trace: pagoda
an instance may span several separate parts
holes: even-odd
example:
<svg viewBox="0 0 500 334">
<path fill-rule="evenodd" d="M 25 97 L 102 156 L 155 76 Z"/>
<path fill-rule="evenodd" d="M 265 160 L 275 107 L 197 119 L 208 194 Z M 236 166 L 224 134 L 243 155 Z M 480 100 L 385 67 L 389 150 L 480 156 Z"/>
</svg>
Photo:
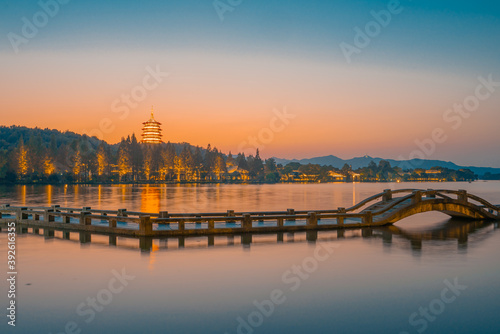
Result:
<svg viewBox="0 0 500 334">
<path fill-rule="evenodd" d="M 162 143 L 161 124 L 162 123 L 158 122 L 154 119 L 153 108 L 152 106 L 151 113 L 151 117 L 148 121 L 143 123 L 142 134 L 142 138 L 141 142 L 143 143 L 152 144 L 157 144 Z"/>
</svg>

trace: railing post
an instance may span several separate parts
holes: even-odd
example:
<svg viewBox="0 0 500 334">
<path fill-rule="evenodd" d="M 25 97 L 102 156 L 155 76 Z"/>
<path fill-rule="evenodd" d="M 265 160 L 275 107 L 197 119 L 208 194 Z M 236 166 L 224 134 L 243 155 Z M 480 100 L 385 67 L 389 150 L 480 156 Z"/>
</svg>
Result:
<svg viewBox="0 0 500 334">
<path fill-rule="evenodd" d="M 278 218 L 277 221 L 277 226 L 279 227 L 283 227 L 284 225 L 284 219 L 282 218 Z"/>
<path fill-rule="evenodd" d="M 295 215 L 295 210 L 293 209 L 287 209 L 287 215 L 293 215 L 291 216 Z M 286 220 L 290 220 L 295 221 L 295 219 L 293 218 L 288 219 Z"/>
<path fill-rule="evenodd" d="M 202 222 L 201 220 L 196 220 L 198 221 L 195 221 L 196 226 L 201 226 Z M 200 219 L 201 217 L 201 215 L 197 215 L 194 217 Z"/>
<path fill-rule="evenodd" d="M 153 232 L 151 217 L 149 216 L 141 216 L 140 219 L 139 230 L 139 234 L 142 236 L 152 236 Z"/>
<path fill-rule="evenodd" d="M 251 215 L 248 213 L 246 213 L 242 215 L 243 217 L 242 224 L 242 228 L 246 230 L 251 230 L 252 228 L 252 222 Z"/>
<path fill-rule="evenodd" d="M 55 217 L 52 215 L 50 214 L 55 211 L 53 209 L 49 209 L 44 211 L 44 222 L 53 222 Z"/>
<path fill-rule="evenodd" d="M 16 214 L 16 219 L 19 221 L 23 219 L 28 219 L 28 214 L 23 212 L 24 211 L 28 209 L 25 207 L 20 207 L 22 208 L 18 208 Z"/>
<path fill-rule="evenodd" d="M 338 217 L 336 218 L 337 220 L 337 225 L 344 225 L 344 217 Z M 346 213 L 346 209 L 342 207 L 339 207 L 338 209 L 338 213 L 340 214 L 344 214 Z"/>
<path fill-rule="evenodd" d="M 393 196 L 392 198 L 393 193 L 392 195 L 392 190 L 390 189 L 385 189 L 383 192 L 383 194 L 382 201 L 386 202 L 392 200 Z"/>
<path fill-rule="evenodd" d="M 234 217 L 235 215 L 234 210 L 227 210 L 227 216 L 230 217 Z M 234 223 L 234 220 L 228 220 L 227 223 Z"/>
<path fill-rule="evenodd" d="M 432 189 L 427 189 L 427 192 L 426 197 L 429 198 L 436 198 L 436 191 Z"/>
<path fill-rule="evenodd" d="M 91 218 L 87 216 L 91 215 L 90 214 L 90 212 L 86 211 L 81 211 L 79 221 L 80 219 L 80 225 L 84 225 L 86 226 L 91 225 Z"/>
<path fill-rule="evenodd" d="M 108 226 L 111 228 L 116 228 L 117 226 L 117 219 L 115 218 L 112 218 L 108 219 Z"/>
<path fill-rule="evenodd" d="M 127 212 L 126 214 L 127 209 L 118 209 L 117 212 L 117 216 L 122 217 L 128 217 Z"/>
<path fill-rule="evenodd" d="M 459 202 L 463 203 L 467 203 L 468 200 L 467 191 L 462 189 L 459 189 L 457 198 Z"/>
<path fill-rule="evenodd" d="M 308 214 L 307 225 L 310 226 L 317 226 L 318 224 L 317 213 L 315 212 L 309 212 Z"/>
<path fill-rule="evenodd" d="M 180 231 L 184 231 L 185 229 L 185 221 L 183 220 L 179 220 L 178 223 L 178 230 Z"/>
<path fill-rule="evenodd" d="M 373 222 L 373 215 L 372 211 L 368 210 L 369 211 L 365 211 L 365 215 L 362 220 L 363 223 L 366 224 L 372 224 Z"/>
<path fill-rule="evenodd" d="M 60 209 L 60 205 L 52 205 L 52 211 L 56 212 L 60 212 L 59 207 Z"/>
<path fill-rule="evenodd" d="M 168 211 L 161 211 L 159 214 L 159 218 L 161 219 L 165 219 L 170 218 Z M 169 225 L 169 222 L 159 222 L 159 224 L 165 224 Z"/>
<path fill-rule="evenodd" d="M 413 193 L 412 202 L 413 204 L 417 204 L 417 203 L 421 202 L 422 198 L 422 194 L 421 191 L 414 191 Z"/>
<path fill-rule="evenodd" d="M 8 209 L 6 208 L 10 207 L 10 204 L 4 204 L 0 206 L 0 209 Z M 0 212 L 0 218 L 2 218 L 2 212 Z"/>
<path fill-rule="evenodd" d="M 208 229 L 209 231 L 213 231 L 215 228 L 215 223 L 213 219 L 209 219 L 211 220 L 208 220 Z"/>
<path fill-rule="evenodd" d="M 69 216 L 63 216 L 63 223 L 70 223 L 71 219 L 71 217 Z M 73 211 L 72 210 L 68 210 L 67 213 L 73 213 Z"/>
</svg>

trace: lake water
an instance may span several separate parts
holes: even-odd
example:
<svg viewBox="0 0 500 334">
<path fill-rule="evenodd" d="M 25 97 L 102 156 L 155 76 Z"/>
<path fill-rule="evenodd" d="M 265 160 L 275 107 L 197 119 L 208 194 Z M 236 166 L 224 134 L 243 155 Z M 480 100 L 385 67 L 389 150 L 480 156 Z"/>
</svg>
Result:
<svg viewBox="0 0 500 334">
<path fill-rule="evenodd" d="M 16 328 L 9 328 L 5 315 L 0 324 L 0 333 L 326 333 L 499 333 L 498 310 L 500 303 L 500 231 L 497 223 L 451 220 L 444 214 L 434 212 L 414 216 L 385 228 L 319 232 L 315 242 L 308 241 L 306 233 L 285 233 L 282 243 L 276 235 L 254 235 L 249 244 L 240 237 L 216 236 L 213 247 L 208 247 L 207 238 L 153 240 L 152 251 L 141 251 L 138 239 L 118 238 L 116 246 L 110 246 L 108 236 L 92 235 L 91 242 L 82 241 L 77 232 L 68 236 L 56 231 L 54 237 L 30 233 L 17 235 L 18 315 Z M 495 204 L 500 204 L 500 182 L 476 182 L 472 183 L 394 183 L 237 185 L 99 186 L 0 186 L 0 204 L 45 206 L 55 204 L 65 207 L 91 206 L 96 209 L 126 208 L 131 211 L 157 212 L 162 211 L 176 212 L 285 210 L 289 208 L 308 210 L 347 207 L 383 190 L 406 188 L 465 189 Z M 6 262 L 7 236 L 4 229 L 0 236 L 0 258 Z M 7 281 L 2 278 L 0 301 L 7 308 Z M 5 278 L 6 263 L 0 265 Z"/>
</svg>

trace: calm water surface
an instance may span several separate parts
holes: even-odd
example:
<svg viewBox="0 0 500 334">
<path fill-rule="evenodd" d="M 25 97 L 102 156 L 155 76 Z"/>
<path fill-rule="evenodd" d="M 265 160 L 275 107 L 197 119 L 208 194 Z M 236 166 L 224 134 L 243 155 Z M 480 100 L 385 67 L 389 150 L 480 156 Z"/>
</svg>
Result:
<svg viewBox="0 0 500 334">
<path fill-rule="evenodd" d="M 497 223 L 456 221 L 440 213 L 427 213 L 408 218 L 391 227 L 359 230 L 320 232 L 315 242 L 308 241 L 306 233 L 285 234 L 281 243 L 276 235 L 255 235 L 244 246 L 240 237 L 216 237 L 214 247 L 207 247 L 207 238 L 154 240 L 151 252 L 140 252 L 138 239 L 118 238 L 116 246 L 109 246 L 108 236 L 92 235 L 92 242 L 81 243 L 78 233 L 71 233 L 70 240 L 63 240 L 62 232 L 56 232 L 54 238 L 29 233 L 18 236 L 18 326 L 13 330 L 6 325 L 6 317 L 0 322 L 0 333 L 222 333 L 499 333 L 498 312 L 500 305 L 500 233 Z M 58 205 L 70 207 L 89 206 L 102 209 L 124 208 L 149 212 L 225 211 L 229 209 L 241 211 L 300 209 L 325 209 L 349 206 L 384 189 L 415 188 L 465 189 L 495 204 L 500 204 L 500 182 L 460 183 L 235 185 L 161 186 L 28 186 L 0 187 L 0 202 L 15 205 Z M 113 271 L 124 272 L 130 277 L 119 290 Z M 6 259 L 6 233 L 0 233 L 0 258 Z M 7 284 L 2 279 L 0 300 L 5 307 Z M 98 304 L 95 310 L 87 304 L 95 298 Z M 74 331 L 64 327 L 73 322 L 78 326 Z M 4 276 L 6 267 L 3 262 L 0 266 Z"/>
</svg>

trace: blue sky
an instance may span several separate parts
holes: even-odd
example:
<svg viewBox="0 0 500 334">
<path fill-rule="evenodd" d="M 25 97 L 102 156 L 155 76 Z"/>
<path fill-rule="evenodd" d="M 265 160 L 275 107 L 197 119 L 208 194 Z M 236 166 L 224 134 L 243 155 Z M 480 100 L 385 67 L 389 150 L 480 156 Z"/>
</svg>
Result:
<svg viewBox="0 0 500 334">
<path fill-rule="evenodd" d="M 338 46 L 342 41 L 351 42 L 354 36 L 353 28 L 364 24 L 372 19 L 369 11 L 378 11 L 387 7 L 388 1 L 322 1 L 244 0 L 230 12 L 225 13 L 223 23 L 219 20 L 211 0 L 184 1 L 86 1 L 70 0 L 68 4 L 62 5 L 59 14 L 40 32 L 40 36 L 29 47 L 33 49 L 106 48 L 163 50 L 171 48 L 197 49 L 201 47 L 228 52 L 260 53 L 264 52 L 323 58 L 332 58 L 342 61 L 342 55 Z M 484 66 L 495 66 L 500 55 L 500 44 L 498 38 L 500 31 L 500 3 L 493 1 L 416 1 L 401 0 L 403 12 L 394 17 L 391 23 L 372 44 L 367 52 L 358 58 L 359 62 L 371 62 L 419 66 L 441 66 L 474 69 L 480 64 Z M 29 18 L 40 9 L 36 1 L 0 1 L 2 35 L 19 31 L 22 24 L 20 18 L 24 16 Z M 10 49 L 10 43 L 3 37 L 0 50 Z"/>
</svg>

